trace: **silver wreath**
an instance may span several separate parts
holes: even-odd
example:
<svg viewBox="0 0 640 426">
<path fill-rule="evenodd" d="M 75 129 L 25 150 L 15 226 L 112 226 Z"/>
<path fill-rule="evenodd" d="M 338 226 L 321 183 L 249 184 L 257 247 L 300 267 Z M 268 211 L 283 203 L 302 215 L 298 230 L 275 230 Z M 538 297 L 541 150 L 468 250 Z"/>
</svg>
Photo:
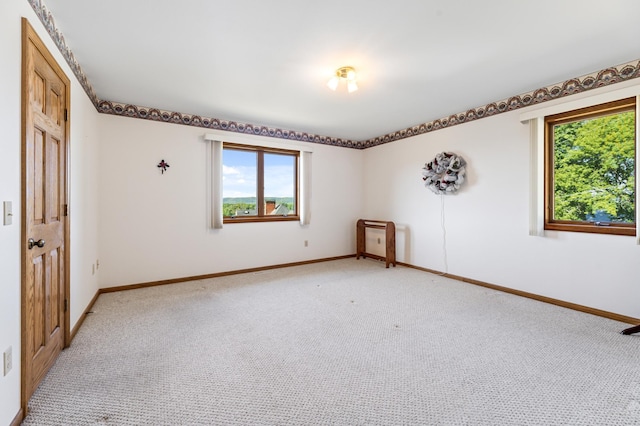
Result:
<svg viewBox="0 0 640 426">
<path fill-rule="evenodd" d="M 425 164 L 422 173 L 425 186 L 437 194 L 453 194 L 458 190 L 465 179 L 465 169 L 466 163 L 463 158 L 453 153 L 443 152 L 436 155 L 433 160 Z"/>
</svg>

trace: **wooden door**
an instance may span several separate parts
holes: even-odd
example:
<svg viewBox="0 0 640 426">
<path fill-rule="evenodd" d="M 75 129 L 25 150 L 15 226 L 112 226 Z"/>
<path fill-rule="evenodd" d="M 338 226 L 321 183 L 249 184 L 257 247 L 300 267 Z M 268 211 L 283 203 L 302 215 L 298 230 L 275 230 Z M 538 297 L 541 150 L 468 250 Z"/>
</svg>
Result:
<svg viewBox="0 0 640 426">
<path fill-rule="evenodd" d="M 69 333 L 67 308 L 68 298 L 68 254 L 67 179 L 68 125 L 67 116 L 69 97 L 69 81 L 26 20 L 23 20 L 23 63 L 22 104 L 23 112 L 22 179 L 22 343 L 22 404 L 25 411 L 29 399 L 67 342 Z"/>
</svg>

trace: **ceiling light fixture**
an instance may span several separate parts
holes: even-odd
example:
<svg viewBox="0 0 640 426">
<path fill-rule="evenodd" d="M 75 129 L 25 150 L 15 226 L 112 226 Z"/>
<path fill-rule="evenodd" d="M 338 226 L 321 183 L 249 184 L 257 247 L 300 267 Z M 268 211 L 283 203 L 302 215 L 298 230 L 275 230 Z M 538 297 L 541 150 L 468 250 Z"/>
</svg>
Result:
<svg viewBox="0 0 640 426">
<path fill-rule="evenodd" d="M 356 81 L 356 73 L 354 68 L 349 66 L 345 66 L 337 69 L 335 75 L 330 78 L 327 85 L 331 90 L 335 91 L 337 88 L 341 80 L 346 80 L 347 84 L 347 89 L 349 93 L 356 91 L 358 88 Z"/>
</svg>

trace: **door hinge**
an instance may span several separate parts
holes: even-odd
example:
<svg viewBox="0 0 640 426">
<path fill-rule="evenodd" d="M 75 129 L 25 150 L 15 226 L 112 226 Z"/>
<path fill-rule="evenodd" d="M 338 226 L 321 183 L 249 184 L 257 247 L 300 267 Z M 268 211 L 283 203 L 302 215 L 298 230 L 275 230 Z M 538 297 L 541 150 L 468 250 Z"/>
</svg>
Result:
<svg viewBox="0 0 640 426">
<path fill-rule="evenodd" d="M 65 109 L 64 112 L 64 120 L 65 122 L 68 121 L 68 109 Z"/>
<path fill-rule="evenodd" d="M 67 312 L 68 308 L 68 300 L 66 299 L 64 299 L 64 312 Z"/>
<path fill-rule="evenodd" d="M 68 216 L 68 204 L 64 204 L 63 207 L 63 216 Z"/>
</svg>

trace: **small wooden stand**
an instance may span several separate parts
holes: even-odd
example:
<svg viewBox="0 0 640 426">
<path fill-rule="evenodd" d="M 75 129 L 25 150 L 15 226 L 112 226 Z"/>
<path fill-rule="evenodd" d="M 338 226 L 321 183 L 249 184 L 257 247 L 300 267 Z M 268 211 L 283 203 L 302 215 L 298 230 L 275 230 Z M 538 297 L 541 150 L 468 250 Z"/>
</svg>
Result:
<svg viewBox="0 0 640 426">
<path fill-rule="evenodd" d="M 380 260 L 385 260 L 387 269 L 390 263 L 395 267 L 396 265 L 395 242 L 395 224 L 389 221 L 369 220 L 361 219 L 357 221 L 357 260 L 361 256 L 364 258 L 368 257 Z M 385 245 L 386 249 L 384 257 L 366 252 L 365 241 L 366 241 L 365 228 L 384 229 L 385 231 Z"/>
</svg>

